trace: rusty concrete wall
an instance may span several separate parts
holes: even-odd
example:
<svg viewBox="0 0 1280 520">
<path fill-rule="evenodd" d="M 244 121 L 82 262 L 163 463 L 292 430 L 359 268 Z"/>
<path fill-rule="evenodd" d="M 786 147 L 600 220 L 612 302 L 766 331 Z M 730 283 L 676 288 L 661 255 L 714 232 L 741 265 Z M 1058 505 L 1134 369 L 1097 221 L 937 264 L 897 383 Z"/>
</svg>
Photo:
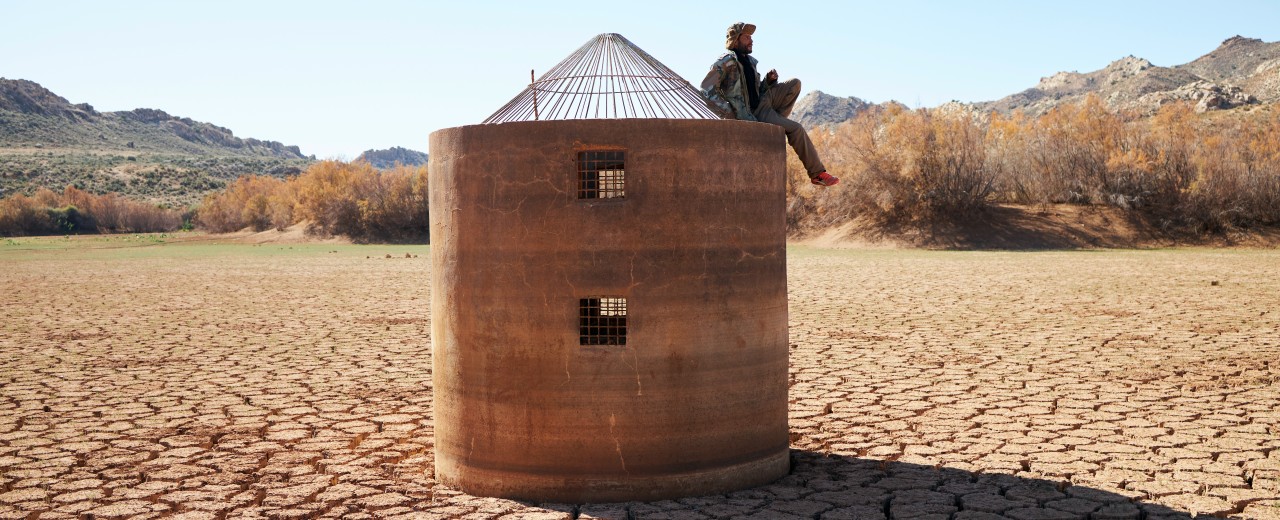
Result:
<svg viewBox="0 0 1280 520">
<path fill-rule="evenodd" d="M 780 127 L 741 121 L 634 119 L 526 122 L 448 128 L 431 134 L 430 183 L 436 476 L 442 482 L 473 494 L 566 502 L 643 500 L 715 493 L 767 483 L 788 471 L 787 382 L 787 311 L 785 257 L 785 141 Z M 625 199 L 577 199 L 577 151 L 598 149 L 626 150 Z M 627 345 L 579 345 L 578 299 L 598 295 L 627 298 Z"/>
</svg>

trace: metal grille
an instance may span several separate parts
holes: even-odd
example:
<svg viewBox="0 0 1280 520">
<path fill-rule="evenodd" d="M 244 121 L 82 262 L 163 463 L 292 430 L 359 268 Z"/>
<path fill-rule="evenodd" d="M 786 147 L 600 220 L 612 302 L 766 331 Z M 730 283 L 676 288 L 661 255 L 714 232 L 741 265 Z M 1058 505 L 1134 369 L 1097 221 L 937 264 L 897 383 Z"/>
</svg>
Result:
<svg viewBox="0 0 1280 520">
<path fill-rule="evenodd" d="M 598 35 L 537 79 L 531 84 L 507 104 L 486 119 L 484 123 L 541 120 L 642 118 L 699 119 L 720 119 L 707 106 L 699 91 L 687 81 L 621 35 L 613 32 Z"/>
<path fill-rule="evenodd" d="M 627 327 L 627 306 L 626 299 L 622 297 L 602 297 L 580 298 L 579 318 L 580 345 L 626 345 Z"/>
<path fill-rule="evenodd" d="M 619 198 L 625 197 L 625 151 L 583 151 L 578 153 L 578 187 L 577 191 L 579 199 Z"/>
</svg>

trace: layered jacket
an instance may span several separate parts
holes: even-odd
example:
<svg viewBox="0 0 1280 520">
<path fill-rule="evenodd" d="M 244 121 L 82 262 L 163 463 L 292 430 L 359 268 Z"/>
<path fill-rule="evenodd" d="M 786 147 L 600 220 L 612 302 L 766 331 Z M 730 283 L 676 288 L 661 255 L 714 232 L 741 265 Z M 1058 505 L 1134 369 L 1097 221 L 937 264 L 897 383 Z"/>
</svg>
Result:
<svg viewBox="0 0 1280 520">
<path fill-rule="evenodd" d="M 708 106 L 722 117 L 742 120 L 755 121 L 750 104 L 746 80 L 757 83 L 761 98 L 773 84 L 761 80 L 755 57 L 747 56 L 755 72 L 754 77 L 746 78 L 745 70 L 734 52 L 729 52 L 720 57 L 712 66 L 700 86 L 702 95 L 707 101 Z"/>
</svg>

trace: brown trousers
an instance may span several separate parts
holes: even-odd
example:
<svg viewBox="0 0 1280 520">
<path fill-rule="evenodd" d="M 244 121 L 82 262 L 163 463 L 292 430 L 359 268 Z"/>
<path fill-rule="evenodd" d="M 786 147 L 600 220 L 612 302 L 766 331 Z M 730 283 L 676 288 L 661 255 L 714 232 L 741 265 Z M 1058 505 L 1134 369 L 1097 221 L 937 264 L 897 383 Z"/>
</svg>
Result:
<svg viewBox="0 0 1280 520">
<path fill-rule="evenodd" d="M 759 104 L 753 113 L 757 120 L 783 127 L 788 141 L 807 171 L 811 179 L 826 170 L 803 126 L 799 123 L 787 118 L 790 114 L 801 89 L 801 82 L 794 78 L 776 84 L 761 96 Z"/>
</svg>

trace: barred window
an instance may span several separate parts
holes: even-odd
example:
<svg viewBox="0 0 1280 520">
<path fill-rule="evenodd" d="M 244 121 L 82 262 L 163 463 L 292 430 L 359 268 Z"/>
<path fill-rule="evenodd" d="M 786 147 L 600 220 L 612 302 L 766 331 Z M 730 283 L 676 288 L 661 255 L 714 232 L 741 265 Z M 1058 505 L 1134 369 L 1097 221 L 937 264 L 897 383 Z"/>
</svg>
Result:
<svg viewBox="0 0 1280 520">
<path fill-rule="evenodd" d="M 627 325 L 627 308 L 626 299 L 622 297 L 601 296 L 601 297 L 580 298 L 579 319 L 580 345 L 626 345 Z"/>
<path fill-rule="evenodd" d="M 578 151 L 578 187 L 577 191 L 579 199 L 625 198 L 625 152 L 620 150 L 613 151 Z"/>
</svg>

